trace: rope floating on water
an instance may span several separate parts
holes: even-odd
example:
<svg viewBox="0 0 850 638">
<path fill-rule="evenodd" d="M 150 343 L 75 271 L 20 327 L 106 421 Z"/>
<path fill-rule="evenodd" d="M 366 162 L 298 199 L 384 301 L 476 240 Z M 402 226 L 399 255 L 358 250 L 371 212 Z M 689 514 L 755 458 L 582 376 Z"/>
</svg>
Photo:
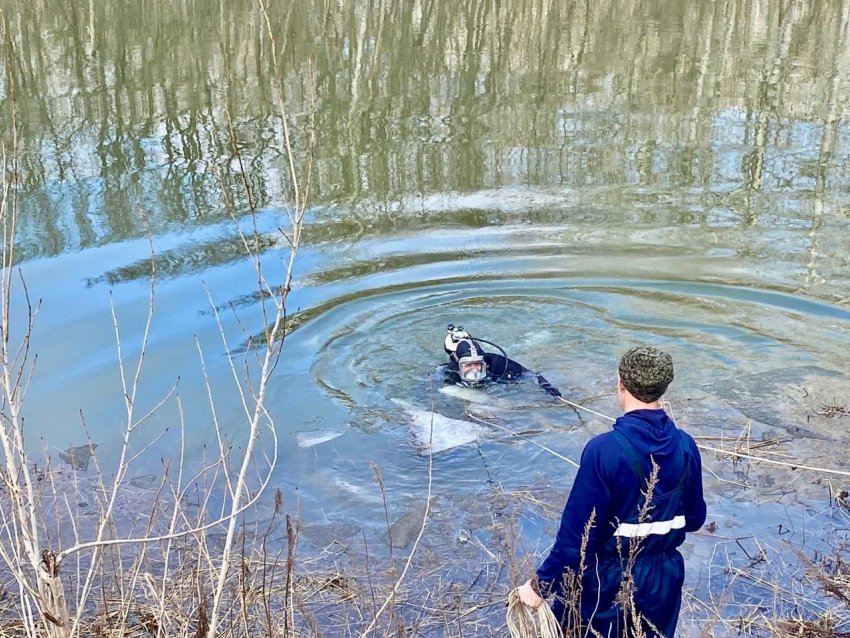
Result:
<svg viewBox="0 0 850 638">
<path fill-rule="evenodd" d="M 607 420 L 613 423 L 616 419 L 606 415 L 564 398 L 562 397 L 557 397 L 560 401 L 573 407 L 587 412 Z"/>
<path fill-rule="evenodd" d="M 705 451 L 713 452 L 719 455 L 727 455 L 747 459 L 752 461 L 796 469 L 818 472 L 841 476 L 850 477 L 850 472 L 812 466 L 789 462 L 778 461 L 771 459 L 728 450 L 724 450 L 700 444 L 696 444 L 698 448 Z"/>
<path fill-rule="evenodd" d="M 725 450 L 697 443 L 697 447 L 701 450 L 710 452 L 720 455 L 726 455 L 778 466 L 823 473 L 841 476 L 850 477 L 850 472 L 846 471 L 811 466 L 785 461 L 779 461 L 767 458 L 729 450 Z M 559 400 L 577 409 L 583 410 L 613 423 L 616 419 L 566 399 L 562 397 L 558 397 Z"/>
<path fill-rule="evenodd" d="M 467 416 L 473 420 L 488 426 L 489 427 L 494 427 L 514 436 L 522 438 L 552 455 L 578 468 L 579 464 L 569 458 L 562 455 L 548 447 L 537 442 L 522 433 L 518 433 L 496 423 L 479 417 L 471 413 L 467 408 L 466 412 Z"/>
<path fill-rule="evenodd" d="M 563 638 L 561 628 L 549 606 L 544 603 L 537 608 L 536 613 L 529 607 L 521 602 L 516 588 L 509 593 L 506 621 L 511 638 Z"/>
<path fill-rule="evenodd" d="M 703 451 L 710 452 L 720 456 L 726 455 L 749 460 L 755 462 L 796 469 L 847 477 L 850 477 L 850 471 L 845 471 L 806 465 L 787 461 L 781 461 L 731 450 L 726 450 L 697 443 L 697 447 Z M 494 422 L 480 418 L 472 414 L 467 409 L 467 416 L 472 419 L 490 427 L 494 427 L 512 435 L 526 440 L 554 456 L 578 468 L 579 464 L 546 446 L 541 444 L 522 434 L 509 429 Z M 609 416 L 576 403 L 562 397 L 556 397 L 562 402 L 574 408 L 582 410 L 613 423 L 616 419 Z"/>
</svg>

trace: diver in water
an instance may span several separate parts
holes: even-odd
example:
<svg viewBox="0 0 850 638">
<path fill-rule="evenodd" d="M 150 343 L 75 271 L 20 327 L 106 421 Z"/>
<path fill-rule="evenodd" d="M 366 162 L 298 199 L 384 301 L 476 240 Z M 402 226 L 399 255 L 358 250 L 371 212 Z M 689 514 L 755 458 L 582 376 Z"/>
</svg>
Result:
<svg viewBox="0 0 850 638">
<path fill-rule="evenodd" d="M 447 382 L 474 387 L 491 382 L 514 381 L 527 372 L 535 375 L 536 380 L 540 387 L 554 397 L 561 397 L 560 391 L 554 387 L 541 375 L 529 370 L 519 363 L 510 359 L 502 348 L 495 344 L 480 338 L 474 338 L 460 326 L 449 325 L 443 347 L 451 360 L 445 366 Z M 489 344 L 500 350 L 501 354 L 485 352 L 479 342 Z"/>
</svg>

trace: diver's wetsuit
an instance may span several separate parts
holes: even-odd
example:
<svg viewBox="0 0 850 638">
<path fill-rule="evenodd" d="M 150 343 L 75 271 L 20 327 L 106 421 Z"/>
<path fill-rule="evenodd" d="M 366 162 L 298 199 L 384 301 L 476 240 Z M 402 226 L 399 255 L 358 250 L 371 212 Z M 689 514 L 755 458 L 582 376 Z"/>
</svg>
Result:
<svg viewBox="0 0 850 638">
<path fill-rule="evenodd" d="M 526 372 L 532 372 L 518 362 L 499 354 L 483 352 L 482 348 L 476 343 L 477 349 L 481 352 L 487 367 L 487 381 L 515 381 Z M 462 383 L 459 373 L 458 361 L 450 361 L 445 367 L 447 382 L 452 383 Z M 535 374 L 536 379 L 541 388 L 553 396 L 561 397 L 561 393 L 557 388 L 553 387 L 543 375 Z"/>
<path fill-rule="evenodd" d="M 618 418 L 611 431 L 596 436 L 585 447 L 576 479 L 563 513 L 555 543 L 549 555 L 536 573 L 541 594 L 555 597 L 551 608 L 564 623 L 565 606 L 561 596 L 565 570 L 577 571 L 582 563 L 580 608 L 582 624 L 607 637 L 631 636 L 622 607 L 616 600 L 624 569 L 628 564 L 631 542 L 637 541 L 633 570 L 635 608 L 642 615 L 645 635 L 673 637 L 679 613 L 684 575 L 684 561 L 677 549 L 685 540 L 685 533 L 698 530 L 706 521 L 706 505 L 703 497 L 700 454 L 693 439 L 678 428 L 663 410 L 633 410 Z M 640 512 L 644 499 L 641 494 L 651 473 L 650 457 L 659 468 L 648 511 Z M 583 535 L 591 517 L 592 523 L 584 548 Z"/>
</svg>

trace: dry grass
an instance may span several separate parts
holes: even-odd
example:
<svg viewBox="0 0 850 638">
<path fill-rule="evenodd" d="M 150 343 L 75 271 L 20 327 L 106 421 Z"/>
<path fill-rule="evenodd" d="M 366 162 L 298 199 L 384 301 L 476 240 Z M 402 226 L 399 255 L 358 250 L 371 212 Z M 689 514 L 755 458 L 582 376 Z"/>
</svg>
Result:
<svg viewBox="0 0 850 638">
<path fill-rule="evenodd" d="M 836 416 L 841 416 L 841 417 L 850 415 L 850 412 L 844 404 L 839 403 L 834 397 L 831 402 L 822 406 L 820 410 L 816 411 L 816 414 L 828 418 L 832 418 Z"/>
<path fill-rule="evenodd" d="M 411 558 L 408 576 L 397 587 L 399 568 L 410 555 L 389 557 L 389 548 L 363 538 L 329 544 L 324 550 L 300 549 L 298 516 L 285 517 L 278 494 L 265 499 L 278 502 L 271 520 L 252 524 L 250 511 L 239 520 L 233 560 L 226 583 L 219 635 L 238 637 L 362 635 L 373 623 L 368 636 L 489 636 L 504 629 L 504 603 L 511 588 L 529 576 L 546 552 L 528 553 L 519 530 L 525 520 L 557 522 L 564 494 L 541 486 L 504 490 L 498 485 L 479 496 L 492 520 L 461 543 L 443 528 L 449 523 L 467 527 L 450 504 L 430 518 L 419 551 Z M 726 586 L 715 599 L 699 600 L 685 593 L 683 622 L 713 629 L 708 635 L 845 637 L 850 631 L 850 565 L 846 562 L 847 546 L 838 546 L 830 557 L 789 546 L 775 547 L 753 540 L 745 545 L 749 556 L 744 563 L 719 553 L 714 568 L 725 571 Z M 93 597 L 84 613 L 79 636 L 202 636 L 208 622 L 210 584 L 217 573 L 214 560 L 222 540 L 221 528 L 213 528 L 174 544 L 166 567 L 164 546 L 149 549 L 142 564 L 118 547 L 106 552 Z M 3 636 L 27 636 L 12 597 L 2 598 Z M 579 628 L 580 586 L 574 577 L 564 589 L 572 611 L 572 636 Z M 640 544 L 628 542 L 623 547 L 624 565 L 633 565 Z M 150 528 L 154 532 L 168 521 L 166 502 Z M 627 610 L 634 594 L 626 584 L 620 598 Z M 67 474 L 50 482 L 58 486 L 73 484 Z M 139 509 L 144 497 L 135 492 L 131 497 L 133 509 Z M 376 613 L 384 600 L 391 600 L 389 609 L 379 617 Z M 653 635 L 651 631 L 637 629 L 632 636 Z M 161 492 L 153 487 L 146 494 L 151 499 Z M 393 486 L 384 486 L 391 503 Z M 160 586 L 167 571 L 167 587 Z M 6 589 L 15 588 L 6 578 Z"/>
</svg>

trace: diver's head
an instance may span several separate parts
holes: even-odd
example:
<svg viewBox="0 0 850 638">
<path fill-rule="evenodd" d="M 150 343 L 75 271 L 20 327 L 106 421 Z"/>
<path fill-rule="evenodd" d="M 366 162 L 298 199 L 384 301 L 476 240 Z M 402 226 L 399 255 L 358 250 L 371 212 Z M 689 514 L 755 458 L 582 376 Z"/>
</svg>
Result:
<svg viewBox="0 0 850 638">
<path fill-rule="evenodd" d="M 454 354 L 458 363 L 458 373 L 461 381 L 467 385 L 474 386 L 484 383 L 487 379 L 487 365 L 482 353 L 472 339 L 465 339 L 458 342 Z"/>
</svg>

